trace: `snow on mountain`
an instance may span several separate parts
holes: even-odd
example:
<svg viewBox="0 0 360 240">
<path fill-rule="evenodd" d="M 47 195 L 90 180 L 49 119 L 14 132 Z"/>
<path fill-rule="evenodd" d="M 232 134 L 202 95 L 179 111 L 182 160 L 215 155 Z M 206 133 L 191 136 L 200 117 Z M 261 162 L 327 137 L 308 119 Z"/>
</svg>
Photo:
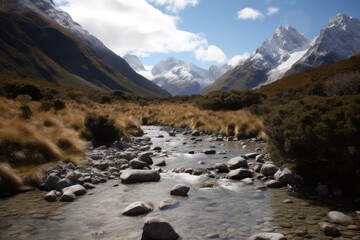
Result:
<svg viewBox="0 0 360 240">
<path fill-rule="evenodd" d="M 141 61 L 137 56 L 129 54 L 126 54 L 123 58 L 130 66 L 133 70 L 137 72 L 144 71 L 145 71 L 145 68 Z"/>
<path fill-rule="evenodd" d="M 151 71 L 152 75 L 154 75 L 154 76 L 166 73 L 170 71 L 175 67 L 184 66 L 185 64 L 186 63 L 181 60 L 172 57 L 169 58 L 161 61 L 157 64 L 155 65 Z"/>
<path fill-rule="evenodd" d="M 232 70 L 225 73 L 222 77 L 202 91 L 204 93 L 216 90 L 241 89 L 247 89 L 254 88 L 278 79 L 282 77 L 291 67 L 305 52 L 309 48 L 310 40 L 303 35 L 297 32 L 297 30 L 289 26 L 279 26 L 272 37 L 264 42 L 259 48 Z"/>
<path fill-rule="evenodd" d="M 303 71 L 312 68 L 346 59 L 352 56 L 360 51 L 360 20 L 343 14 L 337 14 L 334 18 L 330 20 L 326 28 L 322 30 L 320 34 L 311 44 L 310 48 L 300 60 L 296 63 L 293 66 L 287 74 L 290 74 Z"/>
</svg>

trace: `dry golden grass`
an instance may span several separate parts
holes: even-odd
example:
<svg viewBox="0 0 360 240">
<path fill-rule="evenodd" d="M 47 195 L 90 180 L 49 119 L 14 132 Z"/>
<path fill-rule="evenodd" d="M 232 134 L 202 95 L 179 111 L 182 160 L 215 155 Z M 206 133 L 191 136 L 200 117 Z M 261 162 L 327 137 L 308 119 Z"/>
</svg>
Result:
<svg viewBox="0 0 360 240">
<path fill-rule="evenodd" d="M 53 110 L 44 112 L 39 109 L 41 102 L 29 102 L 28 105 L 33 113 L 30 119 L 22 120 L 20 108 L 22 103 L 4 98 L 0 98 L 0 161 L 1 165 L 0 174 L 0 191 L 3 184 L 15 187 L 21 185 L 22 183 L 36 185 L 42 182 L 44 171 L 50 167 L 56 165 L 59 161 L 72 162 L 79 165 L 83 162 L 85 150 L 85 141 L 81 138 L 82 134 L 85 130 L 84 123 L 84 119 L 87 113 L 92 112 L 97 112 L 104 115 L 108 115 L 115 121 L 116 125 L 124 136 L 139 135 L 142 133 L 139 122 L 118 112 L 114 111 L 114 106 L 94 104 L 90 106 L 80 104 L 70 101 L 66 101 L 66 108 L 57 112 Z"/>
</svg>

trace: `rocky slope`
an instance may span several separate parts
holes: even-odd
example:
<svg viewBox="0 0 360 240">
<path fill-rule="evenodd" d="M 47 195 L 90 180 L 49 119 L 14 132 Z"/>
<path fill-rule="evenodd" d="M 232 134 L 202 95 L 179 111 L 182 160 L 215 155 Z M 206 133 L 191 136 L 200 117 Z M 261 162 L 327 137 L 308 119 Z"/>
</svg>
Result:
<svg viewBox="0 0 360 240">
<path fill-rule="evenodd" d="M 323 65 L 337 62 L 348 58 L 359 52 L 360 52 L 360 20 L 343 14 L 337 14 L 334 18 L 330 20 L 326 28 L 322 30 L 320 34 L 311 44 L 311 46 L 304 56 L 297 62 L 292 67 L 287 73 L 288 75 Z"/>
</svg>

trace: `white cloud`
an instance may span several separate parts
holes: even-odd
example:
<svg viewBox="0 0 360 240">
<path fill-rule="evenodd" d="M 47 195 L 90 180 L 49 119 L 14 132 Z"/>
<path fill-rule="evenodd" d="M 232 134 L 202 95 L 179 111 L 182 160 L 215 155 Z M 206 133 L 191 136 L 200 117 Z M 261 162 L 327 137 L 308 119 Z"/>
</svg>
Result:
<svg viewBox="0 0 360 240">
<path fill-rule="evenodd" d="M 166 9 L 169 11 L 176 13 L 184 9 L 189 6 L 195 6 L 198 4 L 198 0 L 148 0 L 146 1 L 154 3 L 158 5 L 166 6 Z"/>
<path fill-rule="evenodd" d="M 253 8 L 249 7 L 245 8 L 244 8 L 238 11 L 237 15 L 237 19 L 238 19 L 249 20 L 247 19 L 255 20 L 264 18 L 264 15 L 259 11 Z"/>
<path fill-rule="evenodd" d="M 227 61 L 227 65 L 228 64 L 233 67 L 235 67 L 241 63 L 242 62 L 246 60 L 250 55 L 250 53 L 246 52 L 240 55 L 236 55 L 231 58 Z"/>
<path fill-rule="evenodd" d="M 216 62 L 220 64 L 222 64 L 226 62 L 227 60 L 227 58 L 223 51 L 219 48 L 214 45 L 210 45 L 207 47 L 202 46 L 195 51 L 195 56 L 198 60 L 203 61 Z"/>
<path fill-rule="evenodd" d="M 275 14 L 279 12 L 281 10 L 279 8 L 275 7 L 269 7 L 267 10 L 267 15 L 270 16 Z"/>
<path fill-rule="evenodd" d="M 152 53 L 167 53 L 172 52 L 176 53 L 183 52 L 193 52 L 200 61 L 224 61 L 225 55 L 219 48 L 209 44 L 205 37 L 201 34 L 197 34 L 179 29 L 177 25 L 180 19 L 178 17 L 166 14 L 157 9 L 145 0 L 86 0 L 68 0 L 68 3 L 61 8 L 68 12 L 75 21 L 79 23 L 92 34 L 99 38 L 103 43 L 119 55 L 123 55 L 127 53 L 134 53 L 139 56 L 146 56 Z"/>
</svg>

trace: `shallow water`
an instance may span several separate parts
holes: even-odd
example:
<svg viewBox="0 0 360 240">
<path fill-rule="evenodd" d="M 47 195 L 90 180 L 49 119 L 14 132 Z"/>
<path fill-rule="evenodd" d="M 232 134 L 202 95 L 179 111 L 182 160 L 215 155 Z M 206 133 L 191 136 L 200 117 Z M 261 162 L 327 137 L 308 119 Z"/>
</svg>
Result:
<svg viewBox="0 0 360 240">
<path fill-rule="evenodd" d="M 359 210 L 355 204 L 336 201 L 326 203 L 320 200 L 296 196 L 285 189 L 270 189 L 263 192 L 258 192 L 253 189 L 262 183 L 256 179 L 253 185 L 244 185 L 237 181 L 225 180 L 216 180 L 217 186 L 213 188 L 201 188 L 201 182 L 208 180 L 205 176 L 194 176 L 187 174 L 168 173 L 162 173 L 160 182 L 128 185 L 120 184 L 114 187 L 118 180 L 109 181 L 104 184 L 100 184 L 86 195 L 78 198 L 75 202 L 69 203 L 58 202 L 50 203 L 43 200 L 44 192 L 38 191 L 24 193 L 8 199 L 0 199 L 0 239 L 140 239 L 144 220 L 148 216 L 158 216 L 167 219 L 183 239 L 205 239 L 212 236 L 216 239 L 245 239 L 254 233 L 263 232 L 279 232 L 284 234 L 290 239 L 327 239 L 319 229 L 318 222 L 327 221 L 326 213 L 331 210 L 339 210 L 353 216 L 360 226 L 360 219 L 354 210 Z M 164 169 L 170 169 L 180 167 L 199 167 L 204 168 L 212 166 L 217 162 L 226 162 L 225 157 L 229 158 L 249 152 L 249 150 L 244 150 L 240 144 L 232 142 L 210 142 L 204 136 L 203 141 L 195 144 L 189 140 L 190 136 L 177 135 L 177 137 L 170 137 L 158 127 L 144 127 L 145 132 L 152 138 L 153 146 L 161 146 L 166 153 L 160 154 L 166 159 L 167 165 Z M 173 197 L 181 203 L 173 209 L 160 211 L 157 207 L 162 200 L 170 197 L 169 191 L 176 183 L 184 183 L 192 186 L 188 197 Z M 128 217 L 121 215 L 121 211 L 130 203 L 139 200 L 154 203 L 155 210 L 146 216 Z M 359 239 L 360 231 L 348 231 L 343 227 L 339 227 L 342 232 L 346 232 L 346 237 L 336 239 Z M 224 151 L 226 155 L 206 155 L 200 152 L 213 146 L 217 152 Z M 293 200 L 293 204 L 284 204 L 285 199 Z M 194 156 L 186 153 L 191 150 L 195 150 Z M 161 134 L 166 138 L 155 138 Z M 200 165 L 198 161 L 204 161 L 205 165 Z"/>
</svg>

